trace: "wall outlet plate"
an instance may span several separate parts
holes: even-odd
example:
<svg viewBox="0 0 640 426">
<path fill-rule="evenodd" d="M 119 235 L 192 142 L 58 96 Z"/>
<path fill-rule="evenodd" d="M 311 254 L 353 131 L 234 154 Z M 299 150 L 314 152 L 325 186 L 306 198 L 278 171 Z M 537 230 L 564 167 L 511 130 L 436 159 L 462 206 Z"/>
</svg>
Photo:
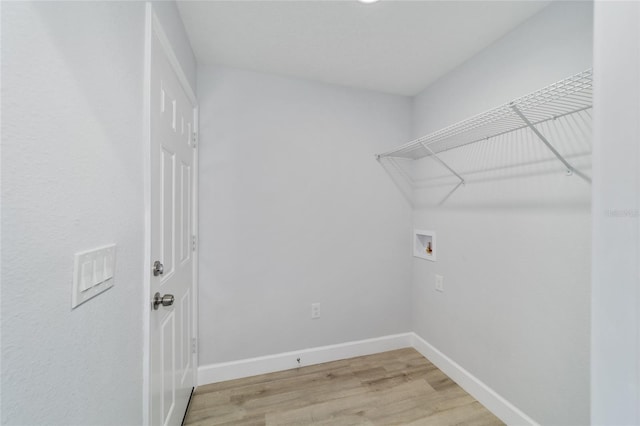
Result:
<svg viewBox="0 0 640 426">
<path fill-rule="evenodd" d="M 442 292 L 444 291 L 443 282 L 443 276 L 441 275 L 435 274 L 435 287 L 436 291 Z"/>
<path fill-rule="evenodd" d="M 313 303 L 311 306 L 311 317 L 312 319 L 316 319 L 320 318 L 320 303 Z"/>
</svg>

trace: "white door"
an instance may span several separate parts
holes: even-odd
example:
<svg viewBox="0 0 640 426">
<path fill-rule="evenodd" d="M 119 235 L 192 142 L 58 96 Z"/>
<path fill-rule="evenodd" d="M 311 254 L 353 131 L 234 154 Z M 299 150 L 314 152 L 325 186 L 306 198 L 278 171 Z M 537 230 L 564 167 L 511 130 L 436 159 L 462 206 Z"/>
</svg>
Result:
<svg viewBox="0 0 640 426">
<path fill-rule="evenodd" d="M 157 266 L 152 265 L 150 301 L 158 293 L 161 297 L 150 311 L 150 357 L 151 425 L 181 425 L 194 383 L 194 369 L 192 353 L 193 323 L 193 242 L 192 203 L 194 179 L 194 106 L 185 93 L 162 43 L 154 32 L 152 36 L 150 84 L 151 202 L 151 259 Z"/>
</svg>

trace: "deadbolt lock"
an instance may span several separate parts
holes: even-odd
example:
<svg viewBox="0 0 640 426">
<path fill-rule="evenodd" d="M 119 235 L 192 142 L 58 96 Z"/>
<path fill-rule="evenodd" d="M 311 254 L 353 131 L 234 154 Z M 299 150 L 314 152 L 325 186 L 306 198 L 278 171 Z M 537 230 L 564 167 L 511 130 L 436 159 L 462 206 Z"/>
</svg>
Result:
<svg viewBox="0 0 640 426">
<path fill-rule="evenodd" d="M 158 276 L 163 274 L 164 270 L 163 264 L 159 261 L 158 260 L 154 262 L 153 267 L 153 274 L 154 276 Z"/>
</svg>

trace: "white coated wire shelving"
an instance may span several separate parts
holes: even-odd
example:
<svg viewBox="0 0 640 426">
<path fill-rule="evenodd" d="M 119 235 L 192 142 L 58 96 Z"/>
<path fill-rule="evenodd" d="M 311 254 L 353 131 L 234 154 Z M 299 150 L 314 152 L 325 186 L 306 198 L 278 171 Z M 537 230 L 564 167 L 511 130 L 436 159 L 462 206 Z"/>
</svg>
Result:
<svg viewBox="0 0 640 426">
<path fill-rule="evenodd" d="M 460 182 L 456 188 L 465 183 L 464 178 L 438 156 L 440 153 L 526 128 L 530 129 L 565 166 L 568 174 L 576 174 L 589 183 L 589 177 L 572 166 L 552 145 L 536 126 L 549 121 L 592 108 L 593 76 L 592 70 L 589 69 L 550 85 L 544 88 L 425 136 L 416 139 L 393 150 L 376 155 L 378 160 L 386 158 L 393 160 L 398 158 L 416 160 L 430 156 L 459 178 Z"/>
</svg>

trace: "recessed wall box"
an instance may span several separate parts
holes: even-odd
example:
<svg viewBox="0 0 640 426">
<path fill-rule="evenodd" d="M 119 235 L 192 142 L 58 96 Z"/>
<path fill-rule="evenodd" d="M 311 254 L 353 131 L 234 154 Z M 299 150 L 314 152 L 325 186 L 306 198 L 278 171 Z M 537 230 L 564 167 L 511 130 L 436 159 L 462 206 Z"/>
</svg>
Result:
<svg viewBox="0 0 640 426">
<path fill-rule="evenodd" d="M 437 248 L 436 241 L 436 235 L 435 231 L 423 230 L 414 230 L 413 249 L 414 257 L 417 257 L 433 261 L 436 261 L 436 252 Z"/>
</svg>

